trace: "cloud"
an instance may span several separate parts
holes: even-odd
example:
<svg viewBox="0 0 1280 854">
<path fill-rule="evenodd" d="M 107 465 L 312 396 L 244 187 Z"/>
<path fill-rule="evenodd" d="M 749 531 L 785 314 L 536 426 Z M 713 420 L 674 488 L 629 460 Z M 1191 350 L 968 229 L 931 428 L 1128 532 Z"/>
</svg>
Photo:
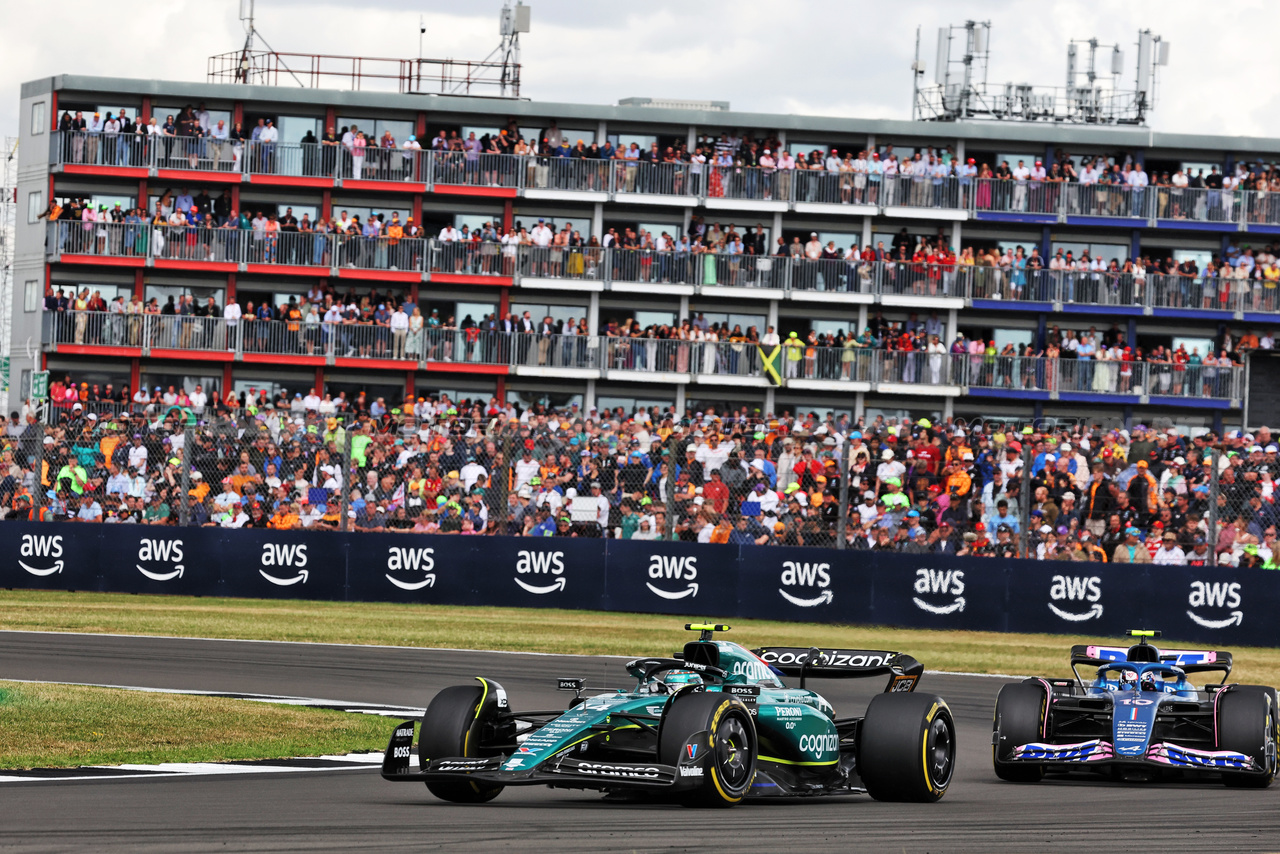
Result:
<svg viewBox="0 0 1280 854">
<path fill-rule="evenodd" d="M 731 6 L 656 0 L 637 5 L 532 0 L 532 32 L 522 38 L 523 95 L 538 101 L 612 104 L 629 95 L 727 101 L 741 111 L 909 119 L 917 24 L 921 29 L 920 52 L 932 80 L 937 27 L 957 21 L 958 9 L 939 0 L 897 0 L 893 3 L 739 0 Z M 1150 26 L 1172 43 L 1171 64 L 1160 71 L 1159 102 L 1149 122 L 1160 131 L 1263 136 L 1280 136 L 1280 96 L 1258 88 L 1257 64 L 1272 53 L 1268 4 L 1254 0 L 1215 5 L 1210 15 L 1193 0 L 1142 0 L 1100 7 L 1096 0 L 970 0 L 963 13 L 993 23 L 988 81 L 1062 85 L 1067 40 L 1093 37 L 1122 44 L 1126 58 L 1125 86 L 1131 83 L 1137 30 Z M 56 5 L 0 0 L 11 42 L 0 56 L 0 133 L 17 132 L 17 87 L 25 80 L 62 73 L 203 81 L 208 56 L 238 49 L 244 37 L 234 0 L 132 0 L 127 13 L 97 0 L 62 0 Z M 425 55 L 480 60 L 498 45 L 498 0 L 453 5 L 434 0 L 393 8 L 334 0 L 257 0 L 258 28 L 275 49 L 342 55 L 412 57 L 418 53 L 418 18 L 425 17 Z"/>
</svg>

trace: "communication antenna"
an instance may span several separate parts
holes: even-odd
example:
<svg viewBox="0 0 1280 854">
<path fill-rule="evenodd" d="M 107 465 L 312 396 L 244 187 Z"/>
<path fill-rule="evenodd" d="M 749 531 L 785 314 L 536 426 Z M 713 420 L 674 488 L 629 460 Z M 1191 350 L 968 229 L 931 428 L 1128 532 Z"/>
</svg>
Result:
<svg viewBox="0 0 1280 854">
<path fill-rule="evenodd" d="M 241 53 L 240 64 L 236 78 L 236 82 L 247 84 L 253 83 L 254 74 L 262 74 L 254 68 L 254 39 L 256 35 L 273 55 L 277 52 L 256 29 L 255 22 L 255 0 L 240 0 L 240 12 L 239 17 L 243 24 L 246 34 L 246 39 Z M 306 87 L 300 78 L 280 58 L 279 63 L 293 78 L 298 85 Z"/>
<path fill-rule="evenodd" d="M 530 32 L 531 18 L 531 7 L 526 6 L 519 0 L 513 8 L 509 0 L 505 0 L 500 16 L 500 28 L 501 44 L 487 56 L 483 62 L 497 61 L 501 63 L 501 77 L 499 83 L 501 96 L 506 97 L 508 87 L 518 92 L 518 75 L 520 51 L 519 42 L 519 34 Z M 456 94 L 467 85 L 467 81 L 461 81 L 454 88 L 450 94 Z"/>
</svg>

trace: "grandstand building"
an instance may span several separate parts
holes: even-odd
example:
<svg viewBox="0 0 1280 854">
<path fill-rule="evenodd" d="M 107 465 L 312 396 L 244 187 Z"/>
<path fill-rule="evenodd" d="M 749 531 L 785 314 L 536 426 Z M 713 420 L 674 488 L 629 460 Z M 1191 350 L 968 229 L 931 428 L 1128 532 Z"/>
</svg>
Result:
<svg viewBox="0 0 1280 854">
<path fill-rule="evenodd" d="M 205 392 L 365 393 L 391 401 L 429 394 L 604 409 L 659 405 L 678 412 L 735 409 L 922 417 L 1077 418 L 1083 413 L 1125 424 L 1164 420 L 1186 431 L 1240 426 L 1245 406 L 1245 350 L 1270 344 L 1279 306 L 1274 246 L 1280 231 L 1279 141 L 1122 128 L 986 122 L 937 123 L 761 114 L 638 99 L 616 106 L 63 75 L 23 84 L 11 343 L 14 382 L 26 384 L 29 340 L 52 375 L 119 390 L 200 384 Z"/>
</svg>

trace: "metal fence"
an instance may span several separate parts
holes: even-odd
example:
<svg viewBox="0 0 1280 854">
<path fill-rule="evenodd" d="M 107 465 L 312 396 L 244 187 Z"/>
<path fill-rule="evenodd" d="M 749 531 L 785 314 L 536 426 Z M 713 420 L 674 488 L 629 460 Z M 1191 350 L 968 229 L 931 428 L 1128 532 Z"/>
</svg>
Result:
<svg viewBox="0 0 1280 854">
<path fill-rule="evenodd" d="M 91 403 L 54 407 L 50 418 L 0 438 L 18 472 L 0 515 L 122 524 L 626 538 L 1027 557 L 1048 559 L 1249 565 L 1280 564 L 1275 522 L 1265 513 L 1264 483 L 1255 470 L 1265 448 L 1158 450 L 1151 436 L 1138 429 L 1131 445 L 1061 448 L 1038 458 L 1032 442 L 993 448 L 964 432 L 958 442 L 948 430 L 937 464 L 905 452 L 928 438 L 929 428 L 893 443 L 871 430 L 851 441 L 841 431 L 779 430 L 777 422 L 708 418 L 670 424 L 662 434 L 582 437 L 555 418 L 544 425 L 450 414 L 418 419 L 407 405 L 379 418 L 295 407 L 283 411 L 254 399 L 241 409 L 197 411 L 161 404 L 116 405 Z M 1001 462 L 984 481 L 975 464 L 995 457 Z M 1069 436 L 1046 435 L 1055 448 Z"/>
<path fill-rule="evenodd" d="M 83 165 L 381 181 L 608 194 L 612 196 L 649 195 L 795 203 L 850 204 L 1124 219 L 1186 220 L 1230 224 L 1280 224 L 1280 199 L 1268 191 L 1091 184 L 913 174 L 765 168 L 625 159 L 601 160 L 588 157 L 520 156 L 396 147 L 328 145 L 158 135 L 53 132 L 49 143 L 52 162 L 58 165 Z"/>
</svg>

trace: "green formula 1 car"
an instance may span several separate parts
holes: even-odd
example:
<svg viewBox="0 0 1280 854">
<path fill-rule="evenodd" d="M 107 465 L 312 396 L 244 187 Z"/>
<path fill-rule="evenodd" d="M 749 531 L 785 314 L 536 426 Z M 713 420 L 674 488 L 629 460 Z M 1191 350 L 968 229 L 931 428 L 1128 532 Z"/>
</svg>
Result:
<svg viewBox="0 0 1280 854">
<path fill-rule="evenodd" d="M 937 801 L 946 791 L 955 771 L 956 733 L 949 707 L 939 696 L 914 693 L 924 667 L 910 656 L 888 651 L 767 648 L 751 650 L 713 636 L 729 626 L 698 624 L 685 627 L 702 633 L 673 658 L 639 658 L 625 664 L 635 683 L 631 688 L 585 696 L 582 679 L 560 678 L 558 687 L 576 694 L 566 709 L 521 712 L 511 709 L 504 688 L 490 678 L 444 689 L 433 698 L 423 715 L 413 767 L 416 720 L 397 725 L 383 759 L 382 776 L 392 781 L 422 781 L 435 796 L 455 803 L 493 800 L 506 786 L 531 785 L 644 794 L 688 805 L 729 806 L 747 799 L 866 793 L 879 800 Z M 806 679 L 887 676 L 889 681 L 860 717 L 840 717 L 823 696 L 805 688 Z M 800 688 L 786 688 L 781 676 L 798 676 Z"/>
</svg>

